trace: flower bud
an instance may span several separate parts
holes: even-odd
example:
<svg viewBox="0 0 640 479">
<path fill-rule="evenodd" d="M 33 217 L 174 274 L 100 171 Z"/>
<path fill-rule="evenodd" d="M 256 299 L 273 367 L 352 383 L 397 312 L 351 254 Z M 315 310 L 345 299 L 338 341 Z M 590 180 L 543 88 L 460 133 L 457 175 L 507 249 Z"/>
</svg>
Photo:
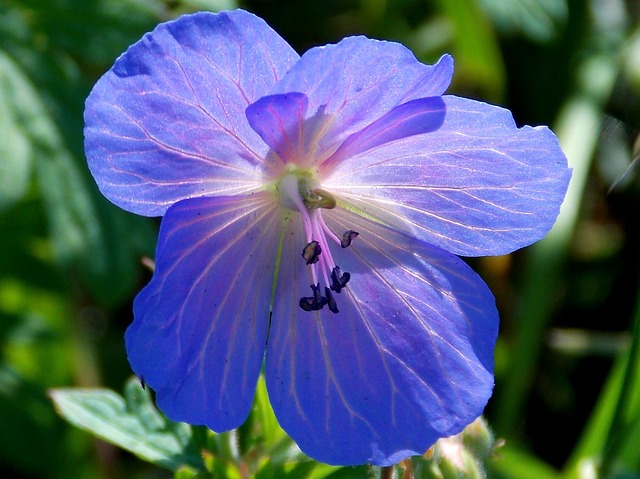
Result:
<svg viewBox="0 0 640 479">
<path fill-rule="evenodd" d="M 431 458 L 433 475 L 439 479 L 486 479 L 485 461 L 494 449 L 495 441 L 493 434 L 484 418 L 480 417 L 457 435 L 441 439 L 435 444 L 430 452 Z"/>
</svg>

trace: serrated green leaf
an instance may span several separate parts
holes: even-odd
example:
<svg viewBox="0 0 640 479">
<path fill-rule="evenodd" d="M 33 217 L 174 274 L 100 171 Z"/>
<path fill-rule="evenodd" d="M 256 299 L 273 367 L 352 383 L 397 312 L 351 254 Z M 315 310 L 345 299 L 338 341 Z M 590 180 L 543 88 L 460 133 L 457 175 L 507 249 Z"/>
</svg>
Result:
<svg viewBox="0 0 640 479">
<path fill-rule="evenodd" d="M 149 391 L 142 387 L 141 383 L 136 379 L 132 379 L 126 383 L 124 391 L 124 397 L 126 406 L 133 416 L 137 416 L 144 427 L 151 431 L 163 428 L 166 424 L 166 419 L 155 406 L 151 400 Z"/>
<path fill-rule="evenodd" d="M 134 403 L 134 408 L 129 407 L 123 397 L 108 389 L 57 389 L 49 392 L 60 415 L 72 424 L 106 441 L 130 451 L 142 459 L 175 471 L 184 466 L 201 469 L 203 465 L 201 457 L 190 441 L 189 426 L 172 422 L 166 419 L 160 423 L 154 420 L 154 424 L 147 424 L 144 420 L 149 418 L 148 409 L 151 400 L 148 394 L 143 394 L 136 397 L 128 396 L 129 404 Z M 140 414 L 141 410 L 148 413 Z"/>
</svg>

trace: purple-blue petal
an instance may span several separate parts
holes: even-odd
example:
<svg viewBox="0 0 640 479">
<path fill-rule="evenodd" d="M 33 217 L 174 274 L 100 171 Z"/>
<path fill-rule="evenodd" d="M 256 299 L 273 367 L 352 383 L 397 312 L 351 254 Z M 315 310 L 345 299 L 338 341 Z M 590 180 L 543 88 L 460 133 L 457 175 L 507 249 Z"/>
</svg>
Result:
<svg viewBox="0 0 640 479">
<path fill-rule="evenodd" d="M 424 65 L 417 60 L 410 50 L 397 43 L 373 40 L 363 37 L 348 37 L 336 44 L 313 48 L 306 52 L 271 93 L 304 92 L 309 100 L 308 117 L 322 115 L 331 118 L 331 128 L 325 132 L 325 142 L 336 144 L 383 116 L 396 106 L 415 99 L 442 95 L 449 85 L 453 72 L 453 59 L 445 54 L 436 65 Z"/>
<path fill-rule="evenodd" d="M 284 238 L 283 258 L 278 280 L 266 362 L 266 379 L 271 403 L 279 422 L 305 453 L 317 460 L 331 464 L 352 465 L 366 463 L 388 466 L 410 455 L 424 453 L 437 439 L 457 433 L 482 413 L 493 387 L 493 352 L 498 326 L 498 317 L 493 297 L 485 284 L 464 262 L 450 254 L 341 209 L 322 211 L 328 225 L 337 234 L 353 228 L 360 233 L 348 249 L 334 248 L 332 252 L 337 264 L 352 275 L 348 285 L 340 294 L 333 294 L 340 313 L 334 314 L 326 307 L 318 312 L 304 312 L 297 303 L 300 296 L 309 296 L 309 268 L 298 254 L 305 242 L 302 226 L 294 221 Z"/>
<path fill-rule="evenodd" d="M 348 137 L 331 157 L 322 164 L 323 170 L 328 169 L 333 165 L 378 146 L 400 139 L 437 130 L 443 123 L 446 111 L 446 107 L 441 97 L 430 97 L 413 100 L 398 106 L 362 130 Z"/>
<path fill-rule="evenodd" d="M 245 108 L 267 93 L 299 58 L 292 48 L 261 19 L 243 10 L 216 14 L 201 12 L 162 24 L 129 48 L 97 83 L 86 102 L 85 117 L 85 148 L 89 166 L 103 194 L 120 207 L 144 215 L 162 215 L 171 204 L 188 197 L 209 195 L 219 196 L 244 193 L 257 189 L 258 173 L 273 167 L 264 160 L 268 148 L 246 121 Z"/>
<path fill-rule="evenodd" d="M 125 334 L 129 360 L 135 373 L 156 391 L 158 406 L 173 420 L 206 425 L 217 432 L 237 427 L 246 419 L 251 407 L 256 383 L 263 360 L 269 317 L 271 294 L 281 222 L 276 205 L 266 193 L 232 197 L 196 198 L 182 201 L 170 207 L 162 221 L 156 257 L 156 267 L 152 280 L 137 296 L 134 303 L 134 321 Z"/>
<path fill-rule="evenodd" d="M 544 237 L 555 221 L 566 192 L 571 173 L 555 135 L 546 127 L 516 127 L 508 110 L 476 101 L 445 95 L 442 99 L 446 107 L 444 122 L 438 128 L 425 134 L 410 136 L 370 148 L 333 164 L 331 173 L 323 182 L 323 187 L 339 196 L 353 208 L 403 230 L 419 239 L 460 255 L 500 255 L 528 245 Z"/>
<path fill-rule="evenodd" d="M 247 108 L 246 115 L 250 125 L 271 148 L 278 156 L 281 161 L 285 163 L 298 161 L 306 146 L 304 139 L 304 120 L 308 102 L 304 93 L 294 93 L 267 96 L 260 99 Z"/>
</svg>

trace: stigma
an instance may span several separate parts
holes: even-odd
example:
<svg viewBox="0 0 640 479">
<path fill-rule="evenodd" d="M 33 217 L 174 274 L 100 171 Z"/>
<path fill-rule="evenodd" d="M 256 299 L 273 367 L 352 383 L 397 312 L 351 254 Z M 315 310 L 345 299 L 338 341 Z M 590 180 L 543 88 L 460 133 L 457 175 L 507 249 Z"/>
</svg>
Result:
<svg viewBox="0 0 640 479">
<path fill-rule="evenodd" d="M 310 271 L 311 281 L 311 295 L 299 298 L 299 307 L 304 311 L 309 312 L 322 310 L 325 306 L 334 314 L 340 313 L 335 296 L 342 292 L 351 278 L 350 273 L 342 270 L 334 261 L 329 244 L 329 240 L 343 248 L 350 246 L 354 239 L 358 236 L 358 232 L 351 230 L 344 232 L 339 238 L 326 224 L 322 216 L 322 210 L 335 208 L 337 204 L 336 198 L 328 192 L 322 189 L 311 173 L 305 170 L 291 170 L 284 175 L 277 184 L 278 200 L 282 207 L 299 212 L 305 229 L 306 243 L 302 249 L 301 256 Z"/>
</svg>

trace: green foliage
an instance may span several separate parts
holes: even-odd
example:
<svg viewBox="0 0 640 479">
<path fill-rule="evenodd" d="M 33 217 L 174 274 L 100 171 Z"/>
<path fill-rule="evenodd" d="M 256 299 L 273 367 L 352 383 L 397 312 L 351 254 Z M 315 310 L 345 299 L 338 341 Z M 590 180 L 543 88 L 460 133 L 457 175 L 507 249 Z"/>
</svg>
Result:
<svg viewBox="0 0 640 479">
<path fill-rule="evenodd" d="M 489 99 L 499 100 L 503 97 L 505 74 L 495 32 L 480 6 L 473 0 L 441 0 L 440 3 L 454 33 L 451 43 L 451 49 L 457 60 L 456 69 L 456 78 L 463 83 L 468 83 L 467 78 L 472 78 L 476 88 L 480 89 Z"/>
<path fill-rule="evenodd" d="M 453 91 L 511 107 L 518 123 L 548 123 L 554 127 L 574 169 L 570 194 L 554 231 L 547 239 L 527 251 L 474 264 L 495 290 L 503 321 L 497 358 L 496 394 L 486 413 L 504 447 L 485 449 L 477 477 L 487 463 L 487 478 L 516 479 L 640 478 L 640 292 L 637 286 L 640 279 L 640 188 L 637 137 L 640 125 L 639 1 L 493 0 L 399 0 L 360 0 L 313 2 L 246 0 L 241 5 L 261 15 L 300 50 L 354 33 L 401 41 L 427 62 L 449 50 L 457 58 Z M 243 478 L 359 479 L 376 477 L 415 478 L 458 477 L 442 457 L 442 443 L 428 454 L 384 470 L 367 466 L 342 468 L 316 463 L 304 456 L 276 422 L 261 378 L 249 420 L 237 430 L 216 434 L 205 428 L 172 423 L 154 407 L 151 394 L 130 379 L 122 396 L 113 392 L 129 375 L 121 334 L 131 318 L 130 301 L 148 276 L 139 260 L 154 253 L 156 222 L 122 212 L 101 197 L 86 167 L 82 146 L 83 104 L 91 86 L 121 52 L 159 22 L 195 10 L 236 8 L 234 0 L 0 0 L 0 425 L 0 472 L 3 477 L 74 478 L 116 477 Z M 143 459 L 121 456 L 92 439 L 92 434 Z M 571 347 L 552 339 L 572 337 Z"/>
<path fill-rule="evenodd" d="M 558 35 L 559 31 L 567 20 L 568 10 L 567 0 L 478 0 L 483 8 L 488 12 L 497 28 L 509 34 L 522 34 L 535 41 L 549 41 Z"/>
<path fill-rule="evenodd" d="M 174 423 L 166 419 L 154 406 L 149 393 L 143 389 L 138 381 L 134 379 L 127 382 L 124 398 L 109 390 L 103 389 L 57 389 L 50 393 L 60 415 L 72 424 L 97 436 L 102 439 L 129 451 L 141 458 L 155 464 L 174 470 L 185 467 L 202 468 L 202 461 L 194 445 L 190 426 L 182 423 Z"/>
<path fill-rule="evenodd" d="M 302 454 L 294 443 L 279 426 L 269 404 L 264 379 L 260 378 L 257 389 L 255 403 L 248 421 L 240 429 L 217 434 L 205 428 L 170 421 L 155 408 L 149 390 L 143 389 L 138 379 L 131 379 L 127 382 L 123 397 L 108 389 L 55 389 L 50 392 L 59 414 L 72 424 L 114 445 L 124 449 L 149 462 L 173 471 L 176 479 L 204 478 L 229 479 L 242 479 L 248 475 L 256 479 L 280 478 L 285 479 L 345 479 L 359 477 L 367 473 L 368 468 L 341 468 L 326 466 L 322 467 Z"/>
<path fill-rule="evenodd" d="M 37 120 L 37 116 L 32 116 L 36 109 L 31 103 L 34 96 L 28 80 L 22 73 L 17 65 L 6 55 L 0 52 L 0 111 L 4 112 L 0 117 L 0 157 L 4 159 L 0 165 L 0 212 L 24 196 L 27 189 L 32 166 L 31 145 L 29 140 L 24 133 L 30 130 L 30 122 Z"/>
<path fill-rule="evenodd" d="M 139 258 L 154 253 L 155 225 L 148 220 L 127 214 L 107 202 L 99 193 L 86 167 L 83 151 L 83 103 L 94 81 L 128 45 L 165 18 L 199 7 L 195 2 L 100 0 L 74 2 L 63 0 L 7 0 L 0 2 L 0 425 L 0 473 L 4 476 L 19 473 L 36 477 L 98 477 L 97 462 L 88 460 L 93 444 L 59 419 L 46 396 L 46 388 L 67 384 L 96 385 L 103 376 L 114 375 L 119 381 L 128 373 L 122 349 L 122 330 L 107 322 L 108 311 L 130 301 L 144 274 Z M 232 1 L 210 1 L 210 7 L 235 7 Z"/>
</svg>

